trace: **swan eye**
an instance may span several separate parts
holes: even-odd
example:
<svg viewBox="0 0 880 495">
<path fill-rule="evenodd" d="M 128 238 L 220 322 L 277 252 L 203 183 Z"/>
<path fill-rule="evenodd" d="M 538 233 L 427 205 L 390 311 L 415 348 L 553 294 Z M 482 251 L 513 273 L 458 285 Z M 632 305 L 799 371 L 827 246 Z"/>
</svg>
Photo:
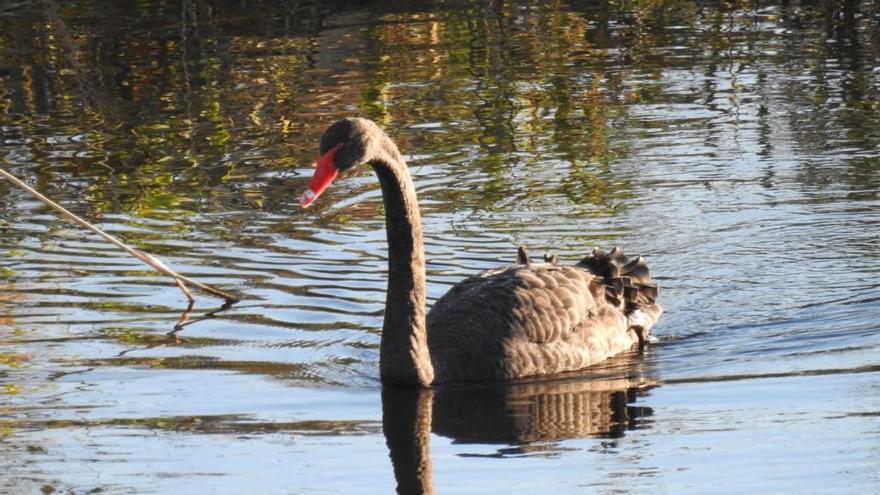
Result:
<svg viewBox="0 0 880 495">
<path fill-rule="evenodd" d="M 334 157 L 334 163 L 336 168 L 339 172 L 343 172 L 356 166 L 367 162 L 366 153 L 366 144 L 360 135 L 355 135 L 344 143 L 337 145 L 338 150 Z"/>
</svg>

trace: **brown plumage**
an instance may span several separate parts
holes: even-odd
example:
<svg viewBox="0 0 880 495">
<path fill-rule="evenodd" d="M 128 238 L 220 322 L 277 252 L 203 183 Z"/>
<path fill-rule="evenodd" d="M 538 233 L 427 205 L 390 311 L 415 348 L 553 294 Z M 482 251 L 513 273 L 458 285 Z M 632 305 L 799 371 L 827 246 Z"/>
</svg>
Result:
<svg viewBox="0 0 880 495">
<path fill-rule="evenodd" d="M 619 247 L 607 253 L 597 249 L 575 265 L 559 265 L 554 255 L 544 263 L 532 263 L 524 246 L 519 248 L 517 264 L 489 270 L 458 283 L 425 314 L 425 267 L 420 218 L 414 187 L 405 164 L 394 142 L 370 120 L 345 118 L 326 130 L 321 141 L 321 157 L 309 189 L 300 200 L 307 207 L 339 172 L 366 162 L 373 166 L 382 187 L 389 247 L 389 279 L 380 355 L 380 369 L 383 382 L 425 386 L 441 382 L 501 380 L 579 370 L 634 346 L 647 343 L 650 329 L 663 311 L 655 302 L 657 289 L 642 258 L 628 259 Z"/>
</svg>

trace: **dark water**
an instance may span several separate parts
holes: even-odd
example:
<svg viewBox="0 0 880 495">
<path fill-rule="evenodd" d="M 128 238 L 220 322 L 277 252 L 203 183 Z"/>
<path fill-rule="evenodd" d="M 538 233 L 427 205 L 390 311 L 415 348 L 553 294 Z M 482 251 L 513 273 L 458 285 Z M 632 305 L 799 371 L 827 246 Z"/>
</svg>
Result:
<svg viewBox="0 0 880 495">
<path fill-rule="evenodd" d="M 880 103 L 880 6 L 851 0 L 819 2 L 439 2 L 83 1 L 42 0 L 0 3 L 0 154 L 4 166 L 97 225 L 157 255 L 188 276 L 241 294 L 246 300 L 218 314 L 219 301 L 201 297 L 185 330 L 168 336 L 187 302 L 164 278 L 57 216 L 0 179 L 0 492 L 15 493 L 391 493 L 395 486 L 458 493 L 872 493 L 880 483 Z M 619 244 L 647 256 L 661 285 L 666 313 L 655 331 L 658 344 L 562 380 L 414 393 L 380 389 L 377 360 L 385 287 L 386 248 L 379 189 L 368 169 L 342 179 L 307 212 L 295 201 L 309 178 L 319 135 L 332 120 L 347 115 L 370 116 L 394 136 L 409 162 L 423 207 L 431 300 L 465 275 L 513 260 L 519 242 L 573 261 L 595 246 Z"/>
</svg>

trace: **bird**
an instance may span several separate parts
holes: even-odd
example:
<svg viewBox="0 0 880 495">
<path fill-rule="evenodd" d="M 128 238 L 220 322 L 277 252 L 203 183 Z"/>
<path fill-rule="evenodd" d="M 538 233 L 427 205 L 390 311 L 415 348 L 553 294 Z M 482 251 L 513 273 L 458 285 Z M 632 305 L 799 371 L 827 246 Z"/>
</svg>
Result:
<svg viewBox="0 0 880 495">
<path fill-rule="evenodd" d="M 380 378 L 383 384 L 425 388 L 445 383 L 506 381 L 581 370 L 637 346 L 645 346 L 650 340 L 650 330 L 664 310 L 656 302 L 658 291 L 643 257 L 628 258 L 619 246 L 607 252 L 596 248 L 575 264 L 561 264 L 554 255 L 542 263 L 531 260 L 524 246 L 519 249 L 516 263 L 493 268 L 469 277 L 456 284 L 426 312 L 426 280 L 422 225 L 415 187 L 406 164 L 395 142 L 376 124 L 368 119 L 349 117 L 334 123 L 321 135 L 318 158 L 309 185 L 300 198 L 301 207 L 308 208 L 341 173 L 363 164 L 370 164 L 380 184 L 384 206 L 388 251 L 388 284 L 379 353 Z"/>
</svg>

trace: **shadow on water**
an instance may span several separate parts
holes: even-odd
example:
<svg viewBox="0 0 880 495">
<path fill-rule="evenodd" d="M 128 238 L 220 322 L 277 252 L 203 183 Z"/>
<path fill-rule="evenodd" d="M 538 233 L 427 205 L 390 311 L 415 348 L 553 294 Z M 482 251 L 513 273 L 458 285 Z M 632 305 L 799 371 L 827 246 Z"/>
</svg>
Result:
<svg viewBox="0 0 880 495">
<path fill-rule="evenodd" d="M 635 351 L 612 359 L 599 369 L 612 370 L 604 377 L 600 370 L 597 374 L 565 376 L 555 379 L 510 383 L 442 386 L 431 389 L 412 389 L 384 387 L 382 391 L 383 428 L 400 494 L 434 494 L 433 469 L 430 448 L 430 434 L 447 437 L 459 444 L 502 445 L 491 457 L 511 457 L 555 454 L 559 451 L 558 442 L 576 438 L 620 438 L 628 430 L 646 427 L 653 411 L 650 407 L 635 405 L 636 401 L 651 389 L 660 386 L 659 382 L 638 374 L 642 356 Z M 477 457 L 477 454 L 458 454 L 463 457 Z"/>
</svg>

